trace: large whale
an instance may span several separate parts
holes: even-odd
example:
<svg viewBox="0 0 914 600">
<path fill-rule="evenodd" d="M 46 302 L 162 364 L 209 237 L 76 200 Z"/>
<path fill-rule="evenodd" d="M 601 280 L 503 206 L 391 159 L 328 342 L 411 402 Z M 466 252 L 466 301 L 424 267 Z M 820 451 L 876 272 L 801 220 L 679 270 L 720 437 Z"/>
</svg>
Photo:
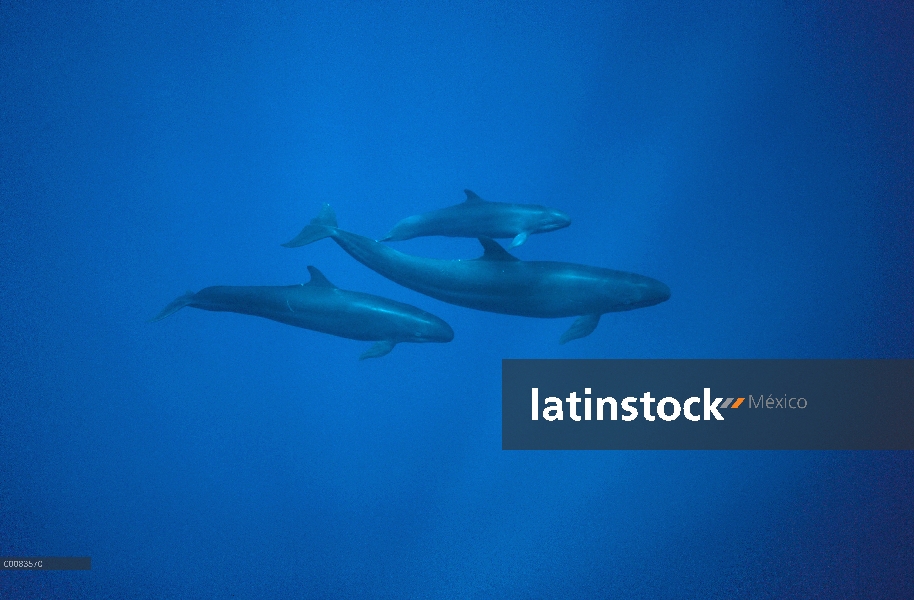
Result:
<svg viewBox="0 0 914 600">
<path fill-rule="evenodd" d="M 490 312 L 541 318 L 579 317 L 561 337 L 561 343 L 589 335 L 597 327 L 601 314 L 647 307 L 669 300 L 670 291 L 666 285 L 654 279 L 637 274 L 571 263 L 544 261 L 519 261 L 491 238 L 479 237 L 484 250 L 483 256 L 472 260 L 445 260 L 417 257 L 400 252 L 381 243 L 338 228 L 334 211 L 325 203 L 320 214 L 291 241 L 283 245 L 287 247 L 303 246 L 328 236 L 354 258 L 379 274 L 403 286 L 448 303 Z"/>
<path fill-rule="evenodd" d="M 460 204 L 406 218 L 397 223 L 381 241 L 399 241 L 425 236 L 513 238 L 510 247 L 515 247 L 524 243 L 529 235 L 557 230 L 571 225 L 569 217 L 560 211 L 539 205 L 529 204 L 513 204 L 485 201 L 470 190 L 465 190 L 467 200 Z"/>
<path fill-rule="evenodd" d="M 377 296 L 337 288 L 315 267 L 307 266 L 312 278 L 307 284 L 287 286 L 219 286 L 206 288 L 196 293 L 189 292 L 170 303 L 151 321 L 159 321 L 186 306 L 213 311 L 226 311 L 263 317 L 283 323 L 356 340 L 377 341 L 375 345 L 361 355 L 360 359 L 379 357 L 388 354 L 398 342 L 450 342 L 453 338 L 453 329 L 440 318 L 410 305 Z"/>
</svg>

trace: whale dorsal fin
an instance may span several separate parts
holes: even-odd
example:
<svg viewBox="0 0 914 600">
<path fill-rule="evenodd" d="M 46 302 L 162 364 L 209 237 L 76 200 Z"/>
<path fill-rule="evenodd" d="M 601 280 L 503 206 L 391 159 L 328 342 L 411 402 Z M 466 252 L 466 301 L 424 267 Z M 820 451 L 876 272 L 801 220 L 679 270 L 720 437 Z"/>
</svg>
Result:
<svg viewBox="0 0 914 600">
<path fill-rule="evenodd" d="M 511 262 L 520 260 L 512 255 L 493 239 L 486 237 L 480 237 L 478 238 L 484 249 L 484 255 L 480 257 L 476 260 L 501 261 L 507 261 Z"/>
<path fill-rule="evenodd" d="M 308 266 L 307 268 L 311 276 L 311 280 L 306 285 L 335 288 L 338 287 L 333 284 L 314 266 Z"/>
<path fill-rule="evenodd" d="M 467 198 L 465 202 L 470 204 L 475 203 L 482 203 L 486 201 L 481 198 L 474 192 L 468 189 L 464 189 Z"/>
</svg>

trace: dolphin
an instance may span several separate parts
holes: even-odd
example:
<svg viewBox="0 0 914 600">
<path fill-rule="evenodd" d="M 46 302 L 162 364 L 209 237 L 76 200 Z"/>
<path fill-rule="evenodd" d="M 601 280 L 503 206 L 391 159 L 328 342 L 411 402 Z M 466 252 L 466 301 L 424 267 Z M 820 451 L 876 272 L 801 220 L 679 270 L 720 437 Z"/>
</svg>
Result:
<svg viewBox="0 0 914 600">
<path fill-rule="evenodd" d="M 660 281 L 637 274 L 578 264 L 547 261 L 520 261 L 491 238 L 479 237 L 485 253 L 480 258 L 469 260 L 446 260 L 417 257 L 400 252 L 382 243 L 339 229 L 332 208 L 325 203 L 319 215 L 292 240 L 282 246 L 299 247 L 329 236 L 356 260 L 390 280 L 418 292 L 448 303 L 489 312 L 544 318 L 579 317 L 560 338 L 560 343 L 587 336 L 595 330 L 602 314 L 636 309 L 658 304 L 670 299 L 670 289 Z"/>
<path fill-rule="evenodd" d="M 531 234 L 553 231 L 570 225 L 570 218 L 560 211 L 539 205 L 529 204 L 513 204 L 485 201 L 470 190 L 465 190 L 467 200 L 460 204 L 406 218 L 397 223 L 381 241 L 400 241 L 425 236 L 513 238 L 510 247 L 521 246 Z"/>
<path fill-rule="evenodd" d="M 289 286 L 224 286 L 208 287 L 196 293 L 189 292 L 170 303 L 152 321 L 159 321 L 186 306 L 213 311 L 224 311 L 259 316 L 290 325 L 356 340 L 377 341 L 375 345 L 361 355 L 360 360 L 387 355 L 398 342 L 450 342 L 453 338 L 453 330 L 445 321 L 413 306 L 370 294 L 343 290 L 333 285 L 316 267 L 308 266 L 311 277 L 309 283 Z"/>
</svg>

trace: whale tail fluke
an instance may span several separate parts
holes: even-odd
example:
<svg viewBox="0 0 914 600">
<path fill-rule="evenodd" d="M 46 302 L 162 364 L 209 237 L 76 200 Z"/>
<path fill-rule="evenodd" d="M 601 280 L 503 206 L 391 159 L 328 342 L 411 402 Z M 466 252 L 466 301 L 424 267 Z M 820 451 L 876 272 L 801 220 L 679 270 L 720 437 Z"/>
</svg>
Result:
<svg viewBox="0 0 914 600">
<path fill-rule="evenodd" d="M 149 322 L 154 322 L 159 321 L 171 315 L 192 302 L 195 295 L 194 292 L 188 291 L 185 294 L 179 297 L 166 306 L 158 315 L 148 321 Z"/>
<path fill-rule="evenodd" d="M 336 216 L 330 205 L 325 203 L 322 207 L 319 215 L 315 218 L 292 240 L 283 244 L 284 247 L 292 248 L 306 245 L 321 239 L 332 236 L 337 226 Z"/>
</svg>

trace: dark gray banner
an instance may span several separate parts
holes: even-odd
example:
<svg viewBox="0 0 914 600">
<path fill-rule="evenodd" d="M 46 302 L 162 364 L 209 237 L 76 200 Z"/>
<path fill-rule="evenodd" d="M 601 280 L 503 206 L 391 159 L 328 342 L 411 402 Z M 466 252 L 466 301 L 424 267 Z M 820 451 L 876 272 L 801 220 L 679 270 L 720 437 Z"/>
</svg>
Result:
<svg viewBox="0 0 914 600">
<path fill-rule="evenodd" d="M 503 449 L 599 449 L 842 450 L 914 450 L 914 360 L 509 360 L 503 360 Z"/>
<path fill-rule="evenodd" d="M 91 570 L 91 557 L 0 557 L 0 569 L 5 570 Z"/>
</svg>

